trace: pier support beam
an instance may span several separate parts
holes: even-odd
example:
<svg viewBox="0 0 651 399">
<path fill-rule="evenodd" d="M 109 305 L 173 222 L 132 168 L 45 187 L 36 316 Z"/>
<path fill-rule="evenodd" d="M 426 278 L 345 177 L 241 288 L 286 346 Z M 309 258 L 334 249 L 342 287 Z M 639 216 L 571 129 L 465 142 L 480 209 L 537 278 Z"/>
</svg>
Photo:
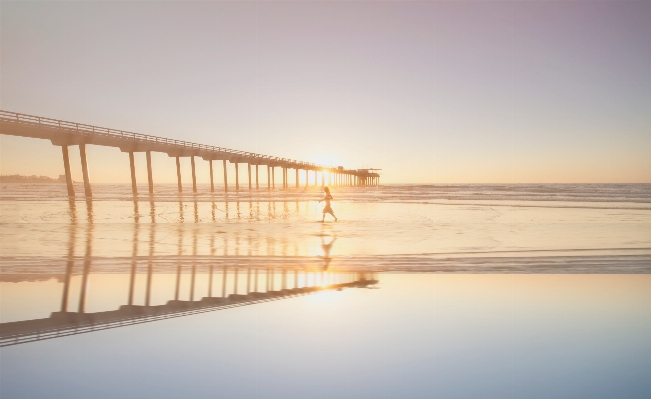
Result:
<svg viewBox="0 0 651 399">
<path fill-rule="evenodd" d="M 299 170 L 300 169 L 296 168 L 296 178 L 295 187 L 298 188 L 299 186 Z"/>
<path fill-rule="evenodd" d="M 130 170 L 131 174 L 131 180 L 133 196 L 137 198 L 137 191 L 136 176 L 135 165 L 134 154 L 131 150 L 131 152 L 129 152 Z"/>
<path fill-rule="evenodd" d="M 307 189 L 309 182 L 309 170 L 306 169 L 305 172 L 306 176 L 305 181 L 305 186 Z"/>
<path fill-rule="evenodd" d="M 177 156 L 176 158 L 177 178 L 178 191 L 179 193 L 182 192 L 182 185 L 181 174 L 180 161 L 180 157 Z"/>
<path fill-rule="evenodd" d="M 267 165 L 267 171 L 268 189 L 269 191 L 271 188 L 271 179 L 270 170 L 270 166 Z"/>
<path fill-rule="evenodd" d="M 234 162 L 235 168 L 235 175 L 236 191 L 239 191 L 239 169 L 238 165 L 240 165 L 236 162 L 235 164 Z"/>
<path fill-rule="evenodd" d="M 194 156 L 192 156 L 190 157 L 191 161 L 192 177 L 193 189 L 193 193 L 197 193 L 196 174 L 195 165 Z"/>
<path fill-rule="evenodd" d="M 90 184 L 89 179 L 89 175 L 87 161 L 86 148 L 86 144 L 79 144 L 80 156 L 81 160 L 82 172 L 84 183 L 85 196 L 88 198 L 92 197 L 92 193 Z"/>
<path fill-rule="evenodd" d="M 214 186 L 213 167 L 213 161 L 211 160 L 209 160 L 209 165 L 210 179 L 211 193 L 215 192 L 214 191 Z"/>
<path fill-rule="evenodd" d="M 146 151 L 147 170 L 148 174 L 148 185 L 149 195 L 153 195 L 153 179 L 152 166 L 151 155 L 151 151 Z"/>
<path fill-rule="evenodd" d="M 248 189 L 251 190 L 252 190 L 252 176 L 251 165 L 252 164 L 248 163 Z"/>
<path fill-rule="evenodd" d="M 225 160 L 223 160 L 223 164 L 224 190 L 226 193 L 228 190 L 228 182 L 227 165 L 227 161 Z"/>
<path fill-rule="evenodd" d="M 75 196 L 72 178 L 71 175 L 71 170 L 70 166 L 68 146 L 62 144 L 62 152 L 67 188 L 68 196 L 71 197 Z"/>
<path fill-rule="evenodd" d="M 259 190 L 259 165 L 256 164 L 255 167 L 255 174 L 256 190 Z"/>
<path fill-rule="evenodd" d="M 275 189 L 275 167 L 272 166 L 271 169 L 271 175 L 272 185 L 272 189 Z"/>
</svg>

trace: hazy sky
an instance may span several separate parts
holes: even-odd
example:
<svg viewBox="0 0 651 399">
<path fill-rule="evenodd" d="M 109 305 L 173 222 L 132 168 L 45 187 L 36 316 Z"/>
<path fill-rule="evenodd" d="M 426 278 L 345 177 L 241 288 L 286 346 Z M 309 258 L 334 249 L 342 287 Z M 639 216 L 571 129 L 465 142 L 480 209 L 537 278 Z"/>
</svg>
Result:
<svg viewBox="0 0 651 399">
<path fill-rule="evenodd" d="M 585 1 L 275 2 L 0 2 L 0 105 L 2 109 L 290 158 L 350 167 L 382 167 L 384 182 L 407 183 L 494 182 L 651 182 L 651 1 Z M 1 136 L 2 173 L 57 175 L 64 172 L 59 148 L 46 141 Z M 89 148 L 91 179 L 95 182 L 129 181 L 128 156 L 116 149 Z M 159 181 L 175 181 L 174 160 L 165 155 L 154 158 Z"/>
</svg>

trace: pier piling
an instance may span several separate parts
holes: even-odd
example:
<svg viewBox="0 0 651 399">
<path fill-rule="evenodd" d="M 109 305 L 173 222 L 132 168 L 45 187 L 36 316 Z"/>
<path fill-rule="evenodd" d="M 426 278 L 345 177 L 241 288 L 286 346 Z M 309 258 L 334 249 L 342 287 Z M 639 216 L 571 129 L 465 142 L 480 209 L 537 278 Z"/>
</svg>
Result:
<svg viewBox="0 0 651 399">
<path fill-rule="evenodd" d="M 224 187 L 224 191 L 227 192 L 228 190 L 228 182 L 227 165 L 227 161 L 225 160 L 223 160 L 223 173 Z"/>
<path fill-rule="evenodd" d="M 182 192 L 182 187 L 181 172 L 180 163 L 180 159 L 177 155 L 176 159 L 177 177 L 177 181 L 178 191 L 179 193 Z"/>
<path fill-rule="evenodd" d="M 68 146 L 66 145 L 61 145 L 62 151 L 66 181 L 68 194 L 69 197 L 73 197 L 75 196 L 72 178 L 71 175 L 71 170 L 70 166 Z"/>
<path fill-rule="evenodd" d="M 214 191 L 214 187 L 213 168 L 213 161 L 211 160 L 209 160 L 209 164 L 210 180 L 211 193 L 215 192 Z"/>
<path fill-rule="evenodd" d="M 132 192 L 134 197 L 137 197 L 137 191 L 136 176 L 135 165 L 134 154 L 131 150 L 129 153 L 130 168 L 131 176 Z"/>
<path fill-rule="evenodd" d="M 248 169 L 248 189 L 251 190 L 252 190 L 252 178 L 251 163 L 247 163 Z"/>
<path fill-rule="evenodd" d="M 235 167 L 235 179 L 236 191 L 239 191 L 239 170 L 238 163 L 236 162 L 234 163 Z"/>
<path fill-rule="evenodd" d="M 87 162 L 86 145 L 82 143 L 83 144 L 79 144 L 80 156 L 81 160 L 82 172 L 84 183 L 85 196 L 88 198 L 92 197 L 92 193 L 90 184 L 89 179 L 89 175 Z"/>
<path fill-rule="evenodd" d="M 192 156 L 190 157 L 191 161 L 192 178 L 193 188 L 193 193 L 197 193 L 196 175 L 195 164 L 194 156 Z"/>
<path fill-rule="evenodd" d="M 151 155 L 151 151 L 146 151 L 147 170 L 148 174 L 148 185 L 149 195 L 153 195 L 153 179 L 152 166 Z"/>
</svg>

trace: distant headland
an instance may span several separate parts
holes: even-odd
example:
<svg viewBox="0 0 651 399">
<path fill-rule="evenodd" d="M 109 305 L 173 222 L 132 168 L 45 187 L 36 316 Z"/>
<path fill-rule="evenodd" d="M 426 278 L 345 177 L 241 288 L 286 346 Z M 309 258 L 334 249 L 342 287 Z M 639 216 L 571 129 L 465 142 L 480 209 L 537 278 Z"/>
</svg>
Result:
<svg viewBox="0 0 651 399">
<path fill-rule="evenodd" d="M 65 175 L 59 175 L 58 179 L 51 178 L 46 176 L 35 176 L 37 175 L 27 176 L 21 175 L 15 174 L 17 175 L 0 175 L 0 183 L 66 183 Z"/>
</svg>

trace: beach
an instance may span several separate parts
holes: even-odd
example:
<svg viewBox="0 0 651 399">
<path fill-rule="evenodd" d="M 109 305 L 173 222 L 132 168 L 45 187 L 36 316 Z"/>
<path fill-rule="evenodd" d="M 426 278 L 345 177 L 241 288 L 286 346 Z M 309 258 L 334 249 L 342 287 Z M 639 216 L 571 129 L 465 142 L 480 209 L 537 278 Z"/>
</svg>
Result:
<svg viewBox="0 0 651 399">
<path fill-rule="evenodd" d="M 141 196 L 134 200 L 127 185 L 95 185 L 93 200 L 68 200 L 60 185 L 7 185 L 2 186 L 0 208 L 2 263 L 3 393 L 11 397 L 74 397 L 92 387 L 94 397 L 215 397 L 265 397 L 432 397 L 573 397 L 574 392 L 596 398 L 624 392 L 627 398 L 643 397 L 649 389 L 648 379 L 635 377 L 650 366 L 651 304 L 651 192 L 650 185 L 500 186 L 383 186 L 375 188 L 333 187 L 333 208 L 340 221 L 321 222 L 321 187 L 252 192 L 181 194 L 164 185 L 154 197 Z M 180 367 L 184 369 L 185 380 L 170 384 Z M 28 384 L 33 377 L 43 383 Z"/>
<path fill-rule="evenodd" d="M 302 267 L 321 267 L 324 242 L 335 241 L 328 249 L 332 267 L 380 271 L 510 272 L 529 273 L 647 273 L 651 271 L 651 185 L 606 185 L 597 196 L 593 185 L 566 186 L 558 198 L 552 197 L 560 191 L 554 186 L 539 186 L 537 195 L 524 191 L 520 185 L 505 186 L 495 195 L 485 194 L 494 187 L 468 185 L 442 194 L 439 186 L 356 188 L 334 188 L 334 209 L 341 221 L 335 223 L 331 218 L 321 223 L 320 187 L 270 191 L 209 194 L 175 193 L 172 185 L 165 187 L 157 197 L 140 196 L 135 202 L 127 186 L 97 185 L 93 201 L 67 201 L 64 189 L 58 185 L 6 186 L 2 190 L 2 260 L 5 273 L 60 272 L 68 257 L 92 257 L 99 270 L 116 270 L 135 256 L 140 262 L 151 256 L 163 268 L 191 259 L 199 265 L 234 262 L 240 264 L 289 264 Z"/>
<path fill-rule="evenodd" d="M 522 399 L 651 399 L 651 394 L 651 6 L 649 1 L 85 1 L 0 1 L 0 399 Z"/>
</svg>

